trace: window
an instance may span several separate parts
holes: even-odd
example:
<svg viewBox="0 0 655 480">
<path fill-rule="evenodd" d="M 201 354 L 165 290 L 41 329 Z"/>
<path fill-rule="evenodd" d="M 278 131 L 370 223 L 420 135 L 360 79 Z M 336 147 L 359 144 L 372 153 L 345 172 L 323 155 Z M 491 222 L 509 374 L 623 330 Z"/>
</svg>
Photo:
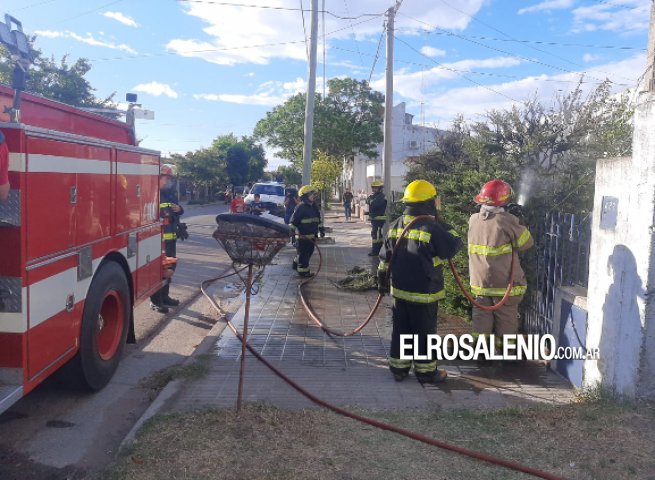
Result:
<svg viewBox="0 0 655 480">
<path fill-rule="evenodd" d="M 275 195 L 284 197 L 284 187 L 277 185 L 255 184 L 251 192 L 249 192 L 253 194 L 268 195 Z"/>
</svg>

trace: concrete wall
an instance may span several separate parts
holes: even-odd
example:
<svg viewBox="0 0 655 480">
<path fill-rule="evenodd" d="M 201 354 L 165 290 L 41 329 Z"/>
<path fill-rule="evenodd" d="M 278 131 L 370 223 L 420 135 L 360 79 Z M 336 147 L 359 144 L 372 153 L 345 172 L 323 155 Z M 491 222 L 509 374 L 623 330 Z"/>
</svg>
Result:
<svg viewBox="0 0 655 480">
<path fill-rule="evenodd" d="M 643 94 L 635 113 L 635 129 L 632 158 L 603 159 L 597 162 L 588 292 L 588 316 L 587 348 L 600 348 L 600 360 L 586 361 L 584 368 L 584 387 L 592 387 L 600 384 L 613 388 L 619 393 L 630 397 L 641 396 L 655 396 L 655 299 L 645 294 L 655 285 L 655 264 L 653 256 L 655 197 L 655 103 L 652 94 Z M 616 223 L 612 226 L 612 213 L 616 213 Z"/>
</svg>

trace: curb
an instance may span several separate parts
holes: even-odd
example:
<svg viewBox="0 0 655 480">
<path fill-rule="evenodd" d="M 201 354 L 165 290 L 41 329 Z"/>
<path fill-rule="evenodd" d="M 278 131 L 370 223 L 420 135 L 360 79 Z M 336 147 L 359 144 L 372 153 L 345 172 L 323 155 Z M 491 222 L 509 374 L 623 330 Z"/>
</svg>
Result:
<svg viewBox="0 0 655 480">
<path fill-rule="evenodd" d="M 118 447 L 115 458 L 117 458 L 134 443 L 138 432 L 145 423 L 160 412 L 166 404 L 168 400 L 178 393 L 185 381 L 182 379 L 173 379 L 161 390 L 154 400 L 143 413 L 123 439 Z M 219 318 L 207 334 L 189 357 L 182 362 L 179 366 L 187 366 L 194 362 L 197 357 L 208 352 L 221 336 L 227 325 Z M 244 305 L 245 293 L 243 292 L 234 300 L 241 303 L 232 315 L 232 318 L 236 317 L 242 312 Z M 193 300 L 187 303 L 186 308 L 193 308 L 197 303 L 204 302 L 208 303 L 203 294 L 199 292 L 198 296 Z"/>
</svg>

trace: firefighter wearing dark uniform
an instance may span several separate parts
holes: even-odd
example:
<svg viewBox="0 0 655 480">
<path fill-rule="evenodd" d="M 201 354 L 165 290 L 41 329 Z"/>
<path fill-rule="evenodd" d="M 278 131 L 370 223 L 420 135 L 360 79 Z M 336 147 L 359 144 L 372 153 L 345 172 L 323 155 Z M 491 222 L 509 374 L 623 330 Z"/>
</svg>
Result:
<svg viewBox="0 0 655 480">
<path fill-rule="evenodd" d="M 319 235 L 324 238 L 324 230 L 319 208 L 315 203 L 316 191 L 312 186 L 306 185 L 299 190 L 300 202 L 296 207 L 290 221 L 290 227 L 292 231 L 292 243 L 296 246 L 297 254 L 293 262 L 293 268 L 297 270 L 299 276 L 304 277 L 311 276 L 309 265 L 310 260 L 315 248 L 314 240 Z"/>
<path fill-rule="evenodd" d="M 387 201 L 382 190 L 383 188 L 383 182 L 379 181 L 373 181 L 371 185 L 373 192 L 367 199 L 369 210 L 368 214 L 371 222 L 371 230 L 372 244 L 371 251 L 367 254 L 370 256 L 378 256 L 383 242 L 383 228 L 386 221 L 386 215 Z"/>
<path fill-rule="evenodd" d="M 164 244 L 164 250 L 167 257 L 176 257 L 176 246 L 178 226 L 180 222 L 180 216 L 185 212 L 179 204 L 175 187 L 175 165 L 163 164 L 160 169 L 160 216 L 162 220 L 162 225 Z M 151 296 L 151 308 L 161 313 L 167 313 L 170 307 L 178 306 L 180 301 L 169 296 L 170 282 L 170 278 L 166 281 L 166 285 L 157 292 Z M 175 269 L 175 263 L 170 268 Z"/>
<path fill-rule="evenodd" d="M 393 299 L 392 315 L 393 325 L 389 361 L 389 367 L 396 381 L 402 381 L 408 374 L 413 364 L 416 377 L 422 383 L 438 383 L 444 380 L 448 374 L 443 370 L 438 370 L 436 360 L 431 358 L 413 360 L 400 358 L 400 335 L 410 334 L 418 336 L 418 352 L 412 350 L 412 354 L 425 356 L 427 352 L 427 335 L 436 333 L 438 301 L 445 297 L 443 273 L 443 264 L 461 249 L 462 242 L 450 226 L 437 220 L 436 188 L 426 180 L 415 180 L 407 186 L 402 200 L 405 204 L 404 214 L 390 225 L 380 255 L 378 270 L 378 287 L 381 293 L 389 291 Z M 421 219 L 414 224 L 394 250 L 396 244 L 405 226 L 416 217 L 429 214 L 434 219 Z M 389 285 L 387 276 L 392 250 L 393 254 Z"/>
<path fill-rule="evenodd" d="M 479 304 L 489 306 L 497 304 L 504 296 L 508 285 L 514 256 L 514 275 L 509 296 L 502 307 L 494 311 L 486 311 L 474 306 L 472 315 L 473 335 L 478 336 L 496 335 L 497 346 L 502 346 L 502 335 L 516 335 L 518 331 L 518 307 L 526 291 L 527 280 L 520 264 L 517 252 L 530 248 L 535 243 L 528 229 L 519 222 L 518 218 L 507 211 L 512 193 L 510 185 L 498 178 L 485 183 L 474 199 L 481 207 L 481 211 L 470 216 L 468 238 L 469 270 L 471 290 Z"/>
</svg>

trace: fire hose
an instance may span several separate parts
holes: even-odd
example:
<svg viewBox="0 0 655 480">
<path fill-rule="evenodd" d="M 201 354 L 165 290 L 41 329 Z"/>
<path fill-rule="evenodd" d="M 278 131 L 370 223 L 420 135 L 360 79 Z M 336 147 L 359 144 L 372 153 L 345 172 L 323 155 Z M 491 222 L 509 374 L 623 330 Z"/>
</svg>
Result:
<svg viewBox="0 0 655 480">
<path fill-rule="evenodd" d="M 438 448 L 450 451 L 482 461 L 548 480 L 562 480 L 562 477 L 519 463 L 499 458 L 432 438 L 422 434 L 377 420 L 353 413 L 323 400 L 302 387 L 269 362 L 246 341 L 229 319 L 225 315 L 217 303 L 206 290 L 206 286 L 218 280 L 240 273 L 243 270 L 205 280 L 201 284 L 201 290 L 203 294 L 225 322 L 229 328 L 247 350 L 281 379 L 295 390 L 316 404 L 341 415 L 378 428 L 396 433 L 403 436 Z M 376 308 L 380 299 L 379 297 Z"/>
<path fill-rule="evenodd" d="M 302 304 L 311 320 L 315 323 L 328 335 L 340 337 L 347 337 L 352 336 L 360 332 L 370 321 L 377 311 L 383 298 L 383 294 L 379 294 L 374 305 L 366 319 L 358 326 L 354 329 L 348 332 L 340 332 L 332 329 L 327 326 L 314 311 L 304 293 L 303 287 L 317 277 L 321 269 L 323 261 L 321 249 L 316 245 L 317 250 L 319 254 L 319 261 L 315 276 L 304 279 L 299 285 L 299 294 Z M 501 308 L 509 297 L 513 286 L 513 281 L 515 270 L 515 258 L 516 254 L 513 250 L 512 255 L 509 283 L 502 299 L 497 303 L 491 306 L 482 305 L 477 302 L 464 286 L 460 276 L 452 260 L 448 261 L 453 276 L 460 289 L 471 304 L 485 311 L 494 311 Z M 395 252 L 402 240 L 414 224 L 421 220 L 434 220 L 435 217 L 428 215 L 420 215 L 411 220 L 404 228 L 395 244 L 390 256 L 386 275 L 388 281 Z"/>
</svg>

